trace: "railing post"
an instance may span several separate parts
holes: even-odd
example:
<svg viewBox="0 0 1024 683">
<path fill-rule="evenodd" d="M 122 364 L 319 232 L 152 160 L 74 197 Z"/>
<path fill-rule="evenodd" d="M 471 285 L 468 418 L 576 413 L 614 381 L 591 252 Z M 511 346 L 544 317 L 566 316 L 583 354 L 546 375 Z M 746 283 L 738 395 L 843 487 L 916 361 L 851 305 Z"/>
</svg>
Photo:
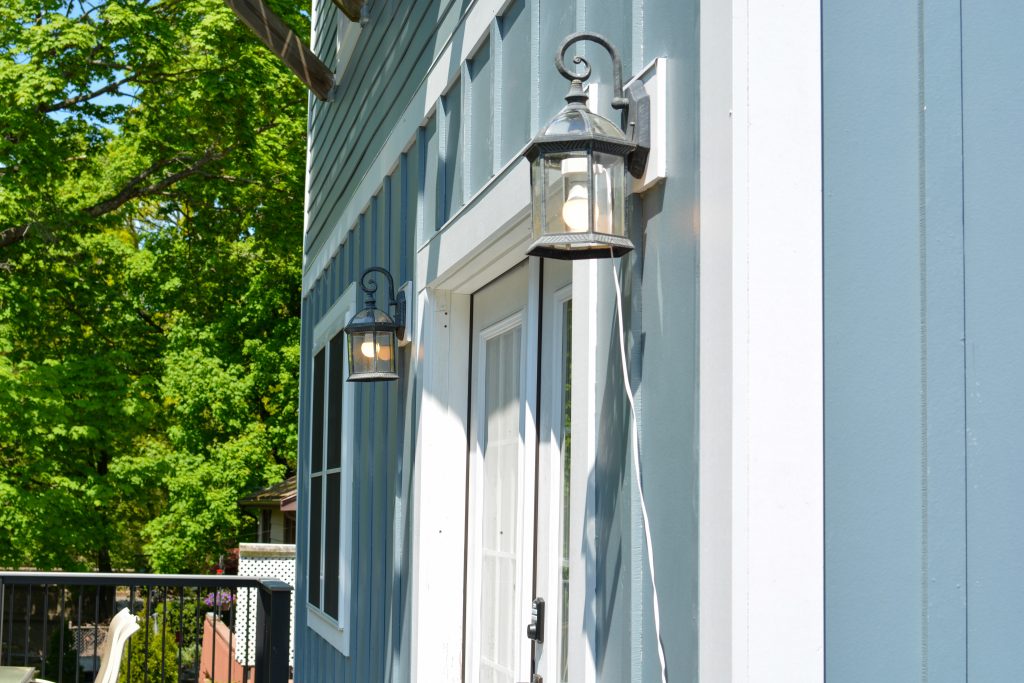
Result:
<svg viewBox="0 0 1024 683">
<path fill-rule="evenodd" d="M 5 603 L 6 598 L 5 585 L 2 579 L 0 579 L 0 664 L 3 664 L 4 644 L 4 625 Z M 9 662 L 10 656 L 8 652 L 8 664 Z"/>
<path fill-rule="evenodd" d="M 292 587 L 279 580 L 268 579 L 261 582 L 258 590 L 257 609 L 255 667 L 256 683 L 286 683 L 289 679 L 290 626 L 291 612 L 290 606 Z"/>
</svg>

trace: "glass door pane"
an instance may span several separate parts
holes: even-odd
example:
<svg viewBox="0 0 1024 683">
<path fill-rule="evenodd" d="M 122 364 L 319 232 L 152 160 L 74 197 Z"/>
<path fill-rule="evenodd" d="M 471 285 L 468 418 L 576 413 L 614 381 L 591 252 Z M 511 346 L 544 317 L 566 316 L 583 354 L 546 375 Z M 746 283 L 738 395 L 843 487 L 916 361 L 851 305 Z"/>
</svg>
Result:
<svg viewBox="0 0 1024 683">
<path fill-rule="evenodd" d="M 482 437 L 483 466 L 481 487 L 482 501 L 481 565 L 482 591 L 480 606 L 481 639 L 480 680 L 498 683 L 515 683 L 514 639 L 519 635 L 512 632 L 517 606 L 517 530 L 519 493 L 520 411 L 521 402 L 520 367 L 522 328 L 517 326 L 485 342 L 484 433 Z"/>
</svg>

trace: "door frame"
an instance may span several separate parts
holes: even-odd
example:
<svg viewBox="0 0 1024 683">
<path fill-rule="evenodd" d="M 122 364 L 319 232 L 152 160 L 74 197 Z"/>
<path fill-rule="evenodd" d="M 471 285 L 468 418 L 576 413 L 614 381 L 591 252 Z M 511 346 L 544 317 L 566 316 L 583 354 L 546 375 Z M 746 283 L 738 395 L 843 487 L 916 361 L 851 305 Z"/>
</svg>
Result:
<svg viewBox="0 0 1024 683">
<path fill-rule="evenodd" d="M 531 238 L 529 164 L 520 158 L 508 165 L 439 231 L 428 238 L 418 249 L 415 276 L 416 303 L 413 315 L 413 351 L 409 368 L 419 385 L 409 431 L 415 434 L 415 465 L 413 469 L 411 632 L 411 680 L 415 683 L 464 682 L 466 589 L 465 558 L 467 544 L 466 509 L 469 493 L 466 464 L 470 427 L 471 294 L 523 261 Z M 592 508 L 596 454 L 596 364 L 592 350 L 597 328 L 597 280 L 605 267 L 593 261 L 573 262 L 573 346 L 575 362 L 573 369 L 573 454 L 591 463 L 582 481 L 591 510 L 582 524 L 583 543 L 579 553 L 594 558 L 595 528 Z M 586 683 L 595 681 L 596 605 L 596 574 L 591 562 L 579 598 L 584 604 L 581 627 L 586 641 L 580 681 Z M 530 257 L 530 301 L 540 296 L 532 269 L 540 269 L 539 260 Z M 527 375 L 537 378 L 537 353 L 528 354 Z M 536 423 L 536 389 L 526 397 Z M 536 453 L 536 430 L 532 430 L 526 453 Z"/>
</svg>

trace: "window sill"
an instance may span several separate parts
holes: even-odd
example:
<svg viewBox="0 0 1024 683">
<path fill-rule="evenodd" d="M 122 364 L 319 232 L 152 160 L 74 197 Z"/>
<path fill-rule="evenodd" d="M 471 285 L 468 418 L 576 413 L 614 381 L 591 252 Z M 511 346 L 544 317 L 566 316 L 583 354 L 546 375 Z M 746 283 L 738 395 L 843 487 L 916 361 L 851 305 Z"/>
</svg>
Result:
<svg viewBox="0 0 1024 683">
<path fill-rule="evenodd" d="M 318 609 L 307 604 L 307 626 L 345 656 L 349 656 L 349 631 L 331 619 Z"/>
</svg>

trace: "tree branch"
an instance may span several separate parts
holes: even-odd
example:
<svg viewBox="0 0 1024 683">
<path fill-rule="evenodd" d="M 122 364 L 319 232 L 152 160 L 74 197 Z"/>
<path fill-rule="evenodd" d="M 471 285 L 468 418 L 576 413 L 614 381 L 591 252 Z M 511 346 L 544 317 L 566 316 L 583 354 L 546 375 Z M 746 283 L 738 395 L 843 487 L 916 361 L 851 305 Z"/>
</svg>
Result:
<svg viewBox="0 0 1024 683">
<path fill-rule="evenodd" d="M 158 333 L 163 334 L 164 332 L 163 328 L 148 314 L 140 308 L 136 307 L 135 311 L 138 317 L 158 332 Z"/>
<path fill-rule="evenodd" d="M 85 209 L 85 213 L 92 217 L 97 217 L 115 210 L 127 202 L 138 197 L 158 193 L 179 181 L 198 172 L 205 166 L 224 157 L 225 153 L 209 147 L 203 155 L 189 166 L 177 172 L 170 174 L 159 181 L 144 187 L 140 187 L 141 183 L 148 177 L 158 170 L 172 163 L 175 159 L 161 160 L 139 175 L 134 178 L 115 196 Z"/>
<path fill-rule="evenodd" d="M 94 91 L 66 99 L 60 102 L 48 105 L 42 105 L 37 109 L 44 114 L 60 110 L 67 109 L 105 94 L 118 91 L 120 86 L 136 80 L 137 75 L 131 75 L 122 79 L 110 83 L 105 86 Z"/>
<path fill-rule="evenodd" d="M 224 159 L 234 146 L 230 146 L 220 151 L 212 146 L 188 166 L 159 180 L 148 185 L 142 184 L 161 170 L 175 163 L 183 163 L 187 161 L 179 157 L 173 157 L 159 160 L 129 180 L 116 195 L 84 209 L 86 215 L 95 218 L 116 210 L 128 202 L 139 197 L 159 194 L 182 179 L 199 174 L 209 164 Z M 39 227 L 41 223 L 35 222 L 7 228 L 0 230 L 0 249 L 24 240 L 32 228 Z M 277 122 L 273 121 L 255 130 L 257 135 L 275 127 Z"/>
<path fill-rule="evenodd" d="M 0 249 L 20 241 L 26 237 L 30 231 L 32 224 L 30 223 L 20 226 L 9 228 L 0 232 Z"/>
</svg>

